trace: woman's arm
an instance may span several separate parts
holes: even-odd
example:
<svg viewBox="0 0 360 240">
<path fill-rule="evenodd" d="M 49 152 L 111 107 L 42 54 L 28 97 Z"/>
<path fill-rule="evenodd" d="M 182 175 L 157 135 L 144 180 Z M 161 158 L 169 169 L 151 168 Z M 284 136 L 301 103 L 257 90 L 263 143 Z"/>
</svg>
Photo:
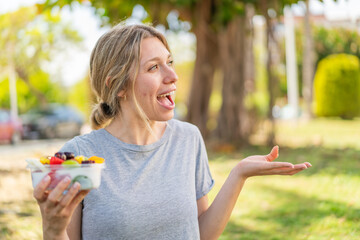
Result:
<svg viewBox="0 0 360 240">
<path fill-rule="evenodd" d="M 40 208 L 41 213 L 42 217 L 43 233 L 43 239 L 59 240 L 68 239 L 70 238 L 67 234 L 66 229 L 69 224 L 75 210 L 84 197 L 88 194 L 89 190 L 83 190 L 79 192 L 80 184 L 76 183 L 72 185 L 66 194 L 63 194 L 65 190 L 66 190 L 70 183 L 70 179 L 67 177 L 60 181 L 54 189 L 50 192 L 46 190 L 46 189 L 50 183 L 50 177 L 46 176 L 34 189 L 34 196 L 37 201 Z"/>
<path fill-rule="evenodd" d="M 70 222 L 66 230 L 67 230 L 67 234 L 70 240 L 81 240 L 82 236 L 81 235 L 82 214 L 82 204 L 80 203 L 75 209 Z"/>
<path fill-rule="evenodd" d="M 203 209 L 199 216 L 199 221 L 200 237 L 207 240 L 216 239 L 221 235 L 229 219 L 235 204 L 245 181 L 237 177 L 235 173 L 232 171 L 224 184 L 214 200 L 210 207 L 208 207 L 208 199 L 207 195 L 201 198 L 197 201 L 198 209 Z"/>
<path fill-rule="evenodd" d="M 202 239 L 218 239 L 225 228 L 240 193 L 247 178 L 252 176 L 269 175 L 293 175 L 311 166 L 311 163 L 304 163 L 295 165 L 285 162 L 271 162 L 278 157 L 278 147 L 274 147 L 270 153 L 270 154 L 263 156 L 251 156 L 239 162 L 230 173 L 227 179 L 219 192 L 210 207 L 207 207 L 207 196 L 200 198 L 197 202 L 198 206 L 200 235 Z"/>
</svg>

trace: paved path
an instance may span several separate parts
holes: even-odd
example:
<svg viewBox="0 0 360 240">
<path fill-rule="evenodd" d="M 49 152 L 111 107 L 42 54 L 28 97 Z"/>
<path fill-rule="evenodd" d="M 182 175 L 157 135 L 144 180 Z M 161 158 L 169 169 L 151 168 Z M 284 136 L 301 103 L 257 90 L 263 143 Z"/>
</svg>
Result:
<svg viewBox="0 0 360 240">
<path fill-rule="evenodd" d="M 15 146 L 4 144 L 0 144 L 0 202 L 5 202 L 23 200 L 32 200 L 32 188 L 30 171 L 26 169 L 26 163 L 24 159 L 38 157 L 45 155 L 52 155 L 68 140 L 60 139 L 52 139 L 50 140 L 46 140 L 24 141 Z"/>
</svg>

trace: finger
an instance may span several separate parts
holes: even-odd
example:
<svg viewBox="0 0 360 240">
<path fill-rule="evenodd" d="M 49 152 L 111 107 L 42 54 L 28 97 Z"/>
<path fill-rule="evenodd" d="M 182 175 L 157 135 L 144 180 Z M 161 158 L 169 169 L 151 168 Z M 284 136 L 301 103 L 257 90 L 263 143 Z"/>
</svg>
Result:
<svg viewBox="0 0 360 240">
<path fill-rule="evenodd" d="M 57 205 L 58 203 L 59 198 L 61 197 L 63 193 L 67 188 L 70 183 L 71 180 L 70 179 L 67 175 L 65 178 L 63 178 L 51 192 L 48 196 L 47 200 L 48 199 L 50 203 L 50 205 Z"/>
<path fill-rule="evenodd" d="M 308 162 L 303 163 L 309 168 L 310 167 L 312 167 L 312 164 Z"/>
<path fill-rule="evenodd" d="M 69 190 L 62 198 L 59 202 L 57 206 L 57 211 L 60 212 L 64 207 L 65 209 L 74 198 L 78 192 L 80 188 L 80 184 L 77 182 L 75 182 L 70 188 Z"/>
<path fill-rule="evenodd" d="M 293 175 L 306 169 L 308 168 L 304 168 L 303 166 L 303 168 L 299 168 L 295 169 L 292 171 L 291 171 L 287 174 L 285 175 Z"/>
<path fill-rule="evenodd" d="M 292 163 L 286 162 L 268 162 L 270 163 L 266 163 L 268 169 L 284 168 L 290 169 L 294 169 L 295 164 L 294 166 Z"/>
<path fill-rule="evenodd" d="M 90 191 L 90 189 L 86 190 L 83 190 L 79 192 L 78 193 L 75 197 L 71 202 L 69 205 L 71 209 L 75 209 L 78 205 Z"/>
<path fill-rule="evenodd" d="M 292 175 L 297 173 L 305 169 L 303 168 L 296 168 L 298 169 L 290 168 L 280 168 L 276 169 L 272 169 L 267 171 L 264 171 L 260 174 L 263 175 Z"/>
<path fill-rule="evenodd" d="M 286 173 L 286 171 L 279 173 L 276 174 L 279 175 L 293 175 L 304 170 L 305 169 L 295 169 L 297 170 L 287 171 Z"/>
<path fill-rule="evenodd" d="M 38 184 L 35 188 L 34 191 L 33 195 L 36 200 L 40 203 L 45 201 L 47 196 L 47 194 L 45 192 L 50 183 L 50 176 L 46 175 Z"/>
<path fill-rule="evenodd" d="M 294 169 L 287 172 L 285 170 L 282 175 L 293 175 L 297 173 L 306 169 L 307 169 L 307 166 L 304 164 L 296 164 L 298 165 L 294 165 Z"/>
<path fill-rule="evenodd" d="M 269 154 L 265 156 L 266 160 L 270 162 L 274 160 L 278 157 L 279 153 L 279 148 L 278 146 L 274 146 Z"/>
<path fill-rule="evenodd" d="M 309 167 L 304 163 L 300 163 L 302 164 L 295 164 L 294 167 L 296 169 L 306 169 Z"/>
<path fill-rule="evenodd" d="M 308 169 L 307 168 L 306 164 L 302 163 L 304 164 L 299 164 L 293 165 L 293 167 L 292 168 L 286 167 L 281 168 L 276 168 L 268 169 L 263 171 L 258 175 L 293 175 L 297 173 L 306 169 Z M 270 164 L 273 164 L 277 162 L 274 162 Z"/>
</svg>

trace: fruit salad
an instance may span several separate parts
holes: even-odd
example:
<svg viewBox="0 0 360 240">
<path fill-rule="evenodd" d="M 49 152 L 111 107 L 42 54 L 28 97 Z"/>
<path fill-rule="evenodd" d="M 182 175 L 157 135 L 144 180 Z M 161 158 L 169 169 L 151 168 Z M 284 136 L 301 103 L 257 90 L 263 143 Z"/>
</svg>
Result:
<svg viewBox="0 0 360 240">
<path fill-rule="evenodd" d="M 98 188 L 100 184 L 101 180 L 101 170 L 105 167 L 105 162 L 103 158 L 95 156 L 88 158 L 84 156 L 76 156 L 71 152 L 57 152 L 54 156 L 50 156 L 42 157 L 39 159 L 31 158 L 33 159 L 26 159 L 27 163 L 28 163 L 27 168 L 31 170 L 32 182 L 34 189 L 40 181 L 47 175 L 50 175 L 51 181 L 48 187 L 48 190 L 55 188 L 60 181 L 67 176 L 71 179 L 71 183 L 69 187 L 76 182 L 80 182 L 81 188 L 79 189 L 91 189 Z"/>
</svg>

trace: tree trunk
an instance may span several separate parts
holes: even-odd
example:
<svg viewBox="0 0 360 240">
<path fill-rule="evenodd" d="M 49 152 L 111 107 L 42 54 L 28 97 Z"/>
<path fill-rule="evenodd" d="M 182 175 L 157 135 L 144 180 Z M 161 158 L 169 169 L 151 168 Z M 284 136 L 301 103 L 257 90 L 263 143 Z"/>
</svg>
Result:
<svg viewBox="0 0 360 240">
<path fill-rule="evenodd" d="M 275 123 L 273 115 L 272 110 L 275 104 L 275 94 L 276 78 L 274 74 L 273 67 L 273 63 L 274 53 L 276 45 L 276 41 L 274 37 L 272 20 L 268 14 L 268 9 L 275 3 L 271 0 L 261 0 L 262 13 L 265 18 L 266 28 L 266 41 L 267 57 L 266 64 L 268 84 L 269 99 L 268 108 L 268 118 L 270 122 L 270 128 L 268 132 L 267 140 L 267 144 L 271 146 L 275 144 Z"/>
<path fill-rule="evenodd" d="M 241 112 L 243 112 L 243 102 L 245 93 L 244 88 L 244 63 L 243 59 L 244 51 L 244 42 L 243 33 L 245 32 L 244 23 L 244 17 L 235 17 L 237 18 L 231 21 L 223 31 L 223 32 L 219 34 L 219 42 L 222 47 L 222 51 L 220 53 L 221 65 L 223 73 L 222 104 L 219 115 L 217 132 L 219 137 L 222 141 L 238 145 L 244 140 L 241 134 Z"/>
<path fill-rule="evenodd" d="M 236 146 L 241 146 L 246 145 L 249 141 L 250 134 L 253 132 L 253 128 L 256 121 L 255 116 L 251 114 L 251 109 L 247 109 L 245 105 L 245 97 L 250 93 L 254 91 L 254 77 L 255 73 L 254 68 L 253 41 L 253 33 L 252 18 L 255 12 L 252 5 L 246 5 L 245 12 L 245 16 L 236 16 L 219 35 L 219 46 L 222 46 L 222 51 L 219 53 L 223 75 L 222 101 L 223 100 L 218 119 L 218 126 L 216 131 L 217 135 L 221 141 L 229 143 Z"/>
<path fill-rule="evenodd" d="M 302 92 L 305 104 L 305 113 L 308 118 L 312 116 L 311 106 L 312 98 L 312 87 L 314 72 L 314 56 L 312 36 L 311 32 L 310 17 L 309 4 L 309 0 L 305 0 L 306 6 L 304 21 L 304 25 L 303 54 L 303 67 L 302 78 L 303 76 L 302 82 L 303 80 Z"/>
<path fill-rule="evenodd" d="M 251 94 L 256 90 L 255 81 L 255 59 L 253 46 L 254 42 L 254 33 L 253 18 L 255 14 L 255 7 L 251 4 L 247 4 L 245 7 L 245 31 L 243 36 L 244 40 L 244 54 L 243 58 L 244 64 L 244 85 L 245 97 Z M 244 143 L 248 143 L 250 135 L 254 132 L 255 127 L 258 121 L 258 116 L 254 107 L 250 108 L 250 107 L 247 108 L 243 107 L 244 112 L 241 113 L 241 134 L 243 138 Z M 241 103 L 245 106 L 245 103 Z"/>
<path fill-rule="evenodd" d="M 246 29 L 245 24 L 246 18 L 243 16 L 237 16 L 231 21 L 223 31 L 219 33 L 219 45 L 223 47 L 220 53 L 221 65 L 223 74 L 222 103 L 218 120 L 217 135 L 221 141 L 237 145 L 241 145 L 246 140 L 242 133 L 242 129 L 243 119 L 246 115 L 246 110 L 244 106 L 245 88 L 245 63 L 244 59 L 245 53 L 245 41 Z"/>
<path fill-rule="evenodd" d="M 198 126 L 204 137 L 208 134 L 206 126 L 208 118 L 208 112 L 209 102 L 212 90 L 214 74 L 217 63 L 217 47 L 218 49 L 217 37 L 214 31 L 211 27 L 212 17 L 212 12 L 214 5 L 213 0 L 205 0 L 198 3 L 197 8 L 197 17 L 194 32 L 197 38 L 196 49 L 196 58 L 194 71 L 188 106 L 188 111 L 186 120 Z"/>
</svg>

